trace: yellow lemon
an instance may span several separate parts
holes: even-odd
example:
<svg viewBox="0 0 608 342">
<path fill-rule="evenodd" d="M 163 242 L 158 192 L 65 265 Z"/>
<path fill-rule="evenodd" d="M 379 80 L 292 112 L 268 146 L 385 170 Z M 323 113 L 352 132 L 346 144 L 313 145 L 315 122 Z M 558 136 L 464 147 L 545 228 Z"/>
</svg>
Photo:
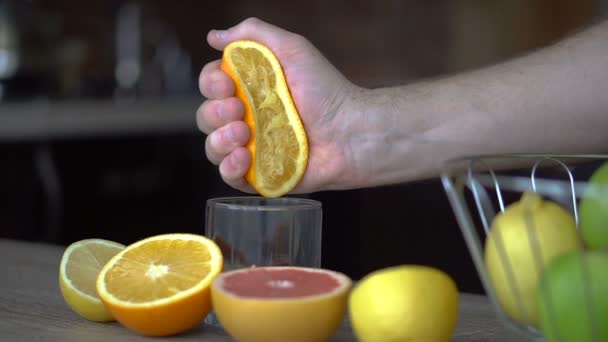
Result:
<svg viewBox="0 0 608 342">
<path fill-rule="evenodd" d="M 536 304 L 536 293 L 538 280 L 547 264 L 554 258 L 564 253 L 582 248 L 582 243 L 578 236 L 575 220 L 570 213 L 556 203 L 544 199 L 538 194 L 531 192 L 525 192 L 520 200 L 507 207 L 504 212 L 498 214 L 493 221 L 490 231 L 485 242 L 485 261 L 487 270 L 498 300 L 501 306 L 508 315 L 516 321 L 532 326 L 538 327 L 538 316 Z"/>
<path fill-rule="evenodd" d="M 62 257 L 60 265 L 59 276 L 60 291 L 67 305 L 74 311 L 83 317 L 89 320 L 101 322 L 113 321 L 114 319 L 111 313 L 107 310 L 97 294 L 96 287 L 96 280 L 99 273 L 105 263 L 118 253 L 123 250 L 125 246 L 119 243 L 102 239 L 85 239 L 73 243 L 66 248 Z"/>
<path fill-rule="evenodd" d="M 458 316 L 458 290 L 454 281 L 446 273 L 432 267 L 416 265 L 400 265 L 379 270 L 371 273 L 363 278 L 353 290 L 349 298 L 349 313 L 355 335 L 363 342 L 408 341 L 443 342 L 449 341 L 454 332 Z"/>
</svg>

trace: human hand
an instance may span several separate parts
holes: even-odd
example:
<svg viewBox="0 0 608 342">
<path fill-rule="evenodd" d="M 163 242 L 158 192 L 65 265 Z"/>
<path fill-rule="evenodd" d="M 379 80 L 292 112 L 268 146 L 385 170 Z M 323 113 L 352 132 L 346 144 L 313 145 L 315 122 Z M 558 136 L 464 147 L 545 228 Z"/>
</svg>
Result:
<svg viewBox="0 0 608 342">
<path fill-rule="evenodd" d="M 255 40 L 267 46 L 275 53 L 281 64 L 294 101 L 306 130 L 308 138 L 309 154 L 307 169 L 302 179 L 291 193 L 305 193 L 331 189 L 347 188 L 352 185 L 357 177 L 353 154 L 349 144 L 351 137 L 346 123 L 350 121 L 347 117 L 351 100 L 360 89 L 343 77 L 315 47 L 305 38 L 254 18 L 250 18 L 227 30 L 212 30 L 207 37 L 208 43 L 217 50 L 221 50 L 232 41 L 243 39 Z M 222 179 L 233 188 L 246 192 L 254 192 L 253 188 L 246 182 L 244 176 L 251 162 L 251 155 L 244 146 L 249 138 L 249 128 L 243 121 L 244 107 L 241 101 L 235 97 L 235 85 L 228 75 L 220 70 L 220 59 L 205 65 L 199 79 L 200 92 L 207 98 L 197 112 L 197 123 L 200 130 L 207 135 L 205 145 L 206 156 L 213 164 L 218 165 Z"/>
</svg>

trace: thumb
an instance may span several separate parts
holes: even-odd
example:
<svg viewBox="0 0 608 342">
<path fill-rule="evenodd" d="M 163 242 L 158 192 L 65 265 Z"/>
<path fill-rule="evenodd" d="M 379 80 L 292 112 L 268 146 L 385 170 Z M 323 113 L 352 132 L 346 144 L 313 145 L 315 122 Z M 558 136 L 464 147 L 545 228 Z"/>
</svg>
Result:
<svg viewBox="0 0 608 342">
<path fill-rule="evenodd" d="M 281 42 L 285 40 L 291 33 L 285 30 L 256 18 L 249 18 L 226 30 L 211 30 L 207 36 L 207 40 L 210 46 L 218 50 L 223 50 L 225 46 L 234 41 L 245 39 L 257 41 L 273 49 L 279 48 Z"/>
</svg>

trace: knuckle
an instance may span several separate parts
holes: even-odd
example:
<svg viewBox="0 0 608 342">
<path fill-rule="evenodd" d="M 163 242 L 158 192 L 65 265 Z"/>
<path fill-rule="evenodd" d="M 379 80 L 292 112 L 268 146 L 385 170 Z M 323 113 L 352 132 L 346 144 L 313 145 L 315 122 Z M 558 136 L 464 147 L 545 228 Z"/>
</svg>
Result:
<svg viewBox="0 0 608 342">
<path fill-rule="evenodd" d="M 209 77 L 204 76 L 199 79 L 199 86 L 201 94 L 207 98 L 213 97 L 212 96 L 210 88 L 210 82 L 208 78 Z"/>
<path fill-rule="evenodd" d="M 244 108 L 240 100 L 234 98 L 230 98 L 225 101 L 222 106 L 222 116 L 225 123 L 229 123 L 237 121 L 243 121 Z"/>
<path fill-rule="evenodd" d="M 251 32 L 260 30 L 263 24 L 262 20 L 261 20 L 256 17 L 249 17 L 242 22 L 242 26 L 243 30 L 247 32 Z"/>
<path fill-rule="evenodd" d="M 205 146 L 205 153 L 209 161 L 216 165 L 220 163 L 219 162 L 221 158 L 219 158 L 218 154 L 213 146 L 213 138 L 211 133 L 206 139 Z"/>
<path fill-rule="evenodd" d="M 198 128 L 203 132 L 208 134 L 211 130 L 211 128 L 208 117 L 209 107 L 209 101 L 205 101 L 199 108 L 197 111 L 196 116 L 196 120 Z"/>
<path fill-rule="evenodd" d="M 211 142 L 210 146 L 213 151 L 217 153 L 218 153 L 224 149 L 225 142 L 223 128 L 219 128 L 219 129 L 214 130 L 211 135 Z"/>
<path fill-rule="evenodd" d="M 253 17 L 249 17 L 243 21 L 243 24 L 248 27 L 254 28 L 258 26 L 261 22 L 262 21 L 258 18 L 254 16 Z"/>
<path fill-rule="evenodd" d="M 205 65 L 202 69 L 199 75 L 198 80 L 199 89 L 202 95 L 209 97 L 212 94 L 209 94 L 209 85 L 215 69 L 217 69 L 216 62 L 212 62 Z"/>
<path fill-rule="evenodd" d="M 198 81 L 199 90 L 203 96 L 207 96 L 205 91 L 204 84 L 205 81 L 204 78 L 205 77 L 203 73 L 200 74 Z"/>
<path fill-rule="evenodd" d="M 293 33 L 292 34 L 292 38 L 291 38 L 293 42 L 299 44 L 299 45 L 303 45 L 308 44 L 308 39 L 302 35 L 301 34 Z"/>
<path fill-rule="evenodd" d="M 197 128 L 198 126 L 199 130 L 204 131 L 205 119 L 204 120 L 205 103 L 204 103 L 200 105 L 196 112 L 195 119 L 196 117 Z"/>
</svg>

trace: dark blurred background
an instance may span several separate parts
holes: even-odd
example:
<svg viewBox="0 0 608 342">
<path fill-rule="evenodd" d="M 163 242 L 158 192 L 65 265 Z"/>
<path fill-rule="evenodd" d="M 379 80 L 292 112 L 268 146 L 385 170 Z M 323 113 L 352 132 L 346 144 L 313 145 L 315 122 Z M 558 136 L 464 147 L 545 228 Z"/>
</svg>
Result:
<svg viewBox="0 0 608 342">
<path fill-rule="evenodd" d="M 532 50 L 588 25 L 606 12 L 606 0 L 386 0 L 382 1 L 338 0 L 281 1 L 277 0 L 172 1 L 66 0 L 0 0 L 0 237 L 49 242 L 63 245 L 87 237 L 107 238 L 126 243 L 161 232 L 204 232 L 204 204 L 209 197 L 240 195 L 223 184 L 216 169 L 203 157 L 204 136 L 196 130 L 195 111 L 203 99 L 198 92 L 197 78 L 202 65 L 221 56 L 206 45 L 205 36 L 211 28 L 226 28 L 252 15 L 307 36 L 350 80 L 367 87 L 387 86 L 482 66 Z M 463 291 L 483 292 L 441 184 L 435 180 L 380 188 L 311 194 L 324 204 L 323 267 L 338 269 L 356 278 L 378 268 L 405 263 L 421 263 L 441 268 L 454 277 Z"/>
</svg>

